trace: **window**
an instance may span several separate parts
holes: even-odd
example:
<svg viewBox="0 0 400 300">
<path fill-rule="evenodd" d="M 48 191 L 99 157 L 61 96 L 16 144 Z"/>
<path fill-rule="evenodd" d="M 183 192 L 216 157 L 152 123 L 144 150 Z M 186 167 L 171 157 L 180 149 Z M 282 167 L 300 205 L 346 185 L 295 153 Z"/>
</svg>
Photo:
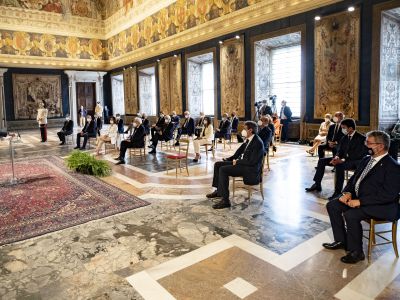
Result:
<svg viewBox="0 0 400 300">
<path fill-rule="evenodd" d="M 126 114 L 125 113 L 124 91 L 124 87 L 123 76 L 121 73 L 120 75 L 112 76 L 112 106 L 114 115 L 118 113 L 122 115 Z"/>
<path fill-rule="evenodd" d="M 140 111 L 147 114 L 147 115 L 152 116 L 156 115 L 157 109 L 157 103 L 156 98 L 157 92 L 156 88 L 155 67 L 150 67 L 148 68 L 139 70 L 139 103 Z"/>
<path fill-rule="evenodd" d="M 208 62 L 210 63 L 206 63 L 202 64 L 202 100 L 204 113 L 207 115 L 214 115 L 214 73 L 213 62 Z"/>
<path fill-rule="evenodd" d="M 271 77 L 270 81 L 271 85 L 271 95 L 278 95 L 277 102 L 278 114 L 281 100 L 287 100 L 287 104 L 290 108 L 294 117 L 300 117 L 301 105 L 301 45 L 296 45 L 294 46 L 289 46 L 275 49 L 271 49 Z"/>
</svg>

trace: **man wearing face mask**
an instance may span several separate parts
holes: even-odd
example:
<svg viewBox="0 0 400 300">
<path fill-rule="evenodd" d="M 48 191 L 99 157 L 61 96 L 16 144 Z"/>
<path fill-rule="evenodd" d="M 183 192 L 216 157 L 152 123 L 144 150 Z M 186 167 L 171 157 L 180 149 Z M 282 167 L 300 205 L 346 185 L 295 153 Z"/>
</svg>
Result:
<svg viewBox="0 0 400 300">
<path fill-rule="evenodd" d="M 200 112 L 200 117 L 197 121 L 195 129 L 195 134 L 198 138 L 199 137 L 204 127 L 204 124 L 205 116 L 204 112 Z"/>
<path fill-rule="evenodd" d="M 333 166 L 336 168 L 335 177 L 335 192 L 328 200 L 333 200 L 340 194 L 343 187 L 345 170 L 355 170 L 361 161 L 368 153 L 368 149 L 364 144 L 365 136 L 356 131 L 356 125 L 354 119 L 346 119 L 341 122 L 341 127 L 344 135 L 339 144 L 337 154 L 335 157 L 319 159 L 316 172 L 314 178 L 314 183 L 310 188 L 306 188 L 306 192 L 315 191 L 322 191 L 321 182 L 323 178 L 326 166 Z"/>
<path fill-rule="evenodd" d="M 133 122 L 133 131 L 129 138 L 121 142 L 120 151 L 119 157 L 118 157 L 114 159 L 120 161 L 116 164 L 125 164 L 125 155 L 128 148 L 143 148 L 145 145 L 145 130 L 142 124 L 142 119 L 138 117 L 136 117 Z"/>
<path fill-rule="evenodd" d="M 259 184 L 261 179 L 260 174 L 264 153 L 264 146 L 263 142 L 257 134 L 257 124 L 252 121 L 246 121 L 244 127 L 242 134 L 246 138 L 246 142 L 241 145 L 235 153 L 234 155 L 222 161 L 216 162 L 214 166 L 214 173 L 212 186 L 217 188 L 214 192 L 207 194 L 207 198 L 217 198 L 222 197 L 221 201 L 213 205 L 213 209 L 223 209 L 231 206 L 229 198 L 229 177 L 243 177 L 244 184 L 253 185 Z"/>
<path fill-rule="evenodd" d="M 344 263 L 353 264 L 365 259 L 362 244 L 362 237 L 363 233 L 361 221 L 370 218 L 392 221 L 398 220 L 400 216 L 399 204 L 400 182 L 400 166 L 388 153 L 390 142 L 390 137 L 385 132 L 379 131 L 372 131 L 367 134 L 365 143 L 371 155 L 364 158 L 344 189 L 342 194 L 336 199 L 327 203 L 327 210 L 329 215 L 334 237 L 334 243 L 324 243 L 323 247 L 330 250 L 345 249 L 348 253 L 340 259 Z"/>
<path fill-rule="evenodd" d="M 174 123 L 175 127 L 175 128 L 179 125 L 180 121 L 180 117 L 176 114 L 176 111 L 172 111 L 171 118 L 171 122 Z"/>
<path fill-rule="evenodd" d="M 324 158 L 325 156 L 325 150 L 329 150 L 332 151 L 332 155 L 336 157 L 337 147 L 340 141 L 344 135 L 341 129 L 341 123 L 344 118 L 344 113 L 339 111 L 334 114 L 333 120 L 334 124 L 329 125 L 328 133 L 326 139 L 326 143 L 322 144 L 318 146 L 318 154 L 319 158 Z"/>
<path fill-rule="evenodd" d="M 150 133 L 150 122 L 147 117 L 146 113 L 142 113 L 141 117 L 142 119 L 142 124 L 145 130 L 146 135 L 149 135 Z"/>
<path fill-rule="evenodd" d="M 288 137 L 287 136 L 289 125 L 290 122 L 292 121 L 291 116 L 292 116 L 292 112 L 290 108 L 286 104 L 288 103 L 284 100 L 282 100 L 281 105 L 280 118 L 282 126 L 282 131 L 281 136 L 282 142 L 287 142 Z"/>
<path fill-rule="evenodd" d="M 64 145 L 65 143 L 65 137 L 72 134 L 73 132 L 73 121 L 71 120 L 69 115 L 67 113 L 66 118 L 66 119 L 60 132 L 57 132 L 57 134 L 61 142 L 60 145 Z"/>
<path fill-rule="evenodd" d="M 235 111 L 234 110 L 231 114 L 231 131 L 232 133 L 236 133 L 237 139 L 240 144 L 241 142 L 242 144 L 243 140 L 242 136 L 238 133 L 239 119 L 237 116 Z"/>
<path fill-rule="evenodd" d="M 185 118 L 184 122 L 180 128 L 178 128 L 177 133 L 176 141 L 175 146 L 179 146 L 179 141 L 182 134 L 185 134 L 189 136 L 190 137 L 193 135 L 195 130 L 194 119 L 190 117 L 190 115 L 189 111 L 185 111 L 184 114 L 184 118 Z"/>
<path fill-rule="evenodd" d="M 229 121 L 228 114 L 226 113 L 224 113 L 218 129 L 216 129 L 215 135 L 215 139 L 216 141 L 218 138 L 220 143 L 222 138 L 223 138 L 227 139 L 231 129 L 231 122 Z"/>
<path fill-rule="evenodd" d="M 151 141 L 153 140 L 155 133 L 161 130 L 162 130 L 165 125 L 165 120 L 164 113 L 161 111 L 159 115 L 159 117 L 155 125 L 152 125 L 151 132 Z"/>
<path fill-rule="evenodd" d="M 88 138 L 90 137 L 92 138 L 96 138 L 97 132 L 96 124 L 90 115 L 88 115 L 86 121 L 85 125 L 82 130 L 82 131 L 77 134 L 77 146 L 73 149 L 76 149 L 85 150 Z M 82 147 L 80 147 L 80 141 L 83 136 L 83 140 L 84 139 Z"/>
<path fill-rule="evenodd" d="M 118 133 L 121 134 L 125 133 L 124 132 L 124 122 L 120 115 L 120 114 L 117 113 L 116 116 L 116 120 L 118 129 Z"/>
<path fill-rule="evenodd" d="M 174 129 L 174 125 L 171 121 L 171 117 L 167 115 L 168 116 L 165 116 L 165 125 L 163 129 L 159 130 L 155 133 L 152 142 L 152 144 L 148 147 L 154 149 L 148 153 L 150 154 L 156 154 L 156 150 L 158 143 L 159 140 L 164 141 L 166 142 L 172 139 L 173 139 Z"/>
<path fill-rule="evenodd" d="M 271 144 L 273 134 L 271 130 L 268 126 L 269 122 L 269 118 L 266 116 L 262 116 L 258 122 L 258 125 L 260 129 L 258 132 L 258 136 L 260 137 L 264 144 L 264 149 L 265 153 L 268 153 L 270 144 Z"/>
</svg>

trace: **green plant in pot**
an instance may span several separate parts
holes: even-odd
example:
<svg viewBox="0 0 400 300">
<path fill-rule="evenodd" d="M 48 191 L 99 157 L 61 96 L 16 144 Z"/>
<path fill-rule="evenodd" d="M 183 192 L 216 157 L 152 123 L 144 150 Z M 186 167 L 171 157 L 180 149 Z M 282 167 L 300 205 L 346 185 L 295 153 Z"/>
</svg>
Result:
<svg viewBox="0 0 400 300">
<path fill-rule="evenodd" d="M 109 176 L 111 173 L 111 169 L 107 162 L 102 160 L 98 160 L 93 156 L 88 153 L 79 151 L 73 151 L 70 156 L 66 158 L 66 163 L 68 168 L 76 171 L 80 173 L 85 174 L 101 177 Z"/>
</svg>

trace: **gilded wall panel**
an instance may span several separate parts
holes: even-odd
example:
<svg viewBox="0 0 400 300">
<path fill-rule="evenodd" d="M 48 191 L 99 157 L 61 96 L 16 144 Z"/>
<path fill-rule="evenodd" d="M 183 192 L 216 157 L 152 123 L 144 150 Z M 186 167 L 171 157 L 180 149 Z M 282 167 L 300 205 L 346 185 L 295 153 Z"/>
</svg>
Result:
<svg viewBox="0 0 400 300">
<path fill-rule="evenodd" d="M 170 89 L 171 93 L 170 97 L 171 109 L 176 111 L 177 114 L 183 114 L 182 107 L 182 82 L 181 61 L 181 57 L 179 56 L 177 57 L 172 57 L 170 61 Z"/>
<path fill-rule="evenodd" d="M 136 67 L 132 67 L 134 68 L 129 68 L 124 70 L 123 74 L 124 84 L 124 95 L 125 111 L 125 115 L 133 115 L 138 113 L 138 97 L 137 78 L 137 74 Z"/>
<path fill-rule="evenodd" d="M 346 116 L 358 119 L 359 85 L 359 64 L 360 42 L 360 12 L 358 9 L 351 13 L 345 12 L 329 16 L 323 18 L 316 24 L 315 31 L 315 95 L 314 118 L 323 118 L 325 113 L 333 113 L 336 111 L 343 111 Z"/>
<path fill-rule="evenodd" d="M 36 119 L 37 111 L 39 103 L 43 102 L 48 110 L 48 117 L 59 117 L 63 115 L 62 111 L 61 88 L 61 75 L 48 75 L 26 74 L 13 74 L 12 78 L 13 86 L 14 110 L 15 120 L 26 119 Z"/>
<path fill-rule="evenodd" d="M 166 58 L 161 60 L 158 66 L 159 78 L 159 87 L 160 107 L 160 111 L 164 111 L 162 112 L 169 114 L 171 111 L 170 94 L 170 86 L 169 82 L 170 72 L 170 58 Z"/>
<path fill-rule="evenodd" d="M 235 39 L 224 43 L 221 47 L 220 54 L 220 63 L 221 99 L 221 113 L 236 111 L 239 117 L 245 117 L 244 81 L 244 45 L 242 39 L 238 40 Z"/>
</svg>

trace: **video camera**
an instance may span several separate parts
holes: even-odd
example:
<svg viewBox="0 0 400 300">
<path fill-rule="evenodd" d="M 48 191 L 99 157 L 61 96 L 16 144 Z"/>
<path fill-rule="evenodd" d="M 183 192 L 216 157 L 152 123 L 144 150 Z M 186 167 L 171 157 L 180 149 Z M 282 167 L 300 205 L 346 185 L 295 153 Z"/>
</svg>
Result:
<svg viewBox="0 0 400 300">
<path fill-rule="evenodd" d="M 276 95 L 270 95 L 269 98 L 270 102 L 271 100 L 272 106 L 275 106 L 277 97 Z"/>
</svg>

